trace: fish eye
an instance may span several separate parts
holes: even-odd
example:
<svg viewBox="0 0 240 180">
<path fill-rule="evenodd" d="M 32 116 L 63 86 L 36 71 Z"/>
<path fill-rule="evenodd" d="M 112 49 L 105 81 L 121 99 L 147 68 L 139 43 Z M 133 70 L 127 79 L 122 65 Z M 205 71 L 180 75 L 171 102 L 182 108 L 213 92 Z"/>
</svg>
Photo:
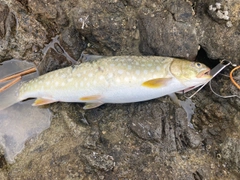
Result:
<svg viewBox="0 0 240 180">
<path fill-rule="evenodd" d="M 203 67 L 202 66 L 202 64 L 198 62 L 194 64 L 196 65 L 195 66 L 199 68 Z"/>
</svg>

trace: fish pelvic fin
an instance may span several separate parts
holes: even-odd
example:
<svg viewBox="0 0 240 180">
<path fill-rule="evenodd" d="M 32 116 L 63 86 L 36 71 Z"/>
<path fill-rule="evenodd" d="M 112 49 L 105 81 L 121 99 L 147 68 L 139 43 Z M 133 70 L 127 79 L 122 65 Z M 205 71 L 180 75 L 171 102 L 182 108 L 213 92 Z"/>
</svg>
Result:
<svg viewBox="0 0 240 180">
<path fill-rule="evenodd" d="M 100 95 L 92 95 L 90 96 L 84 96 L 80 98 L 78 98 L 82 101 L 94 101 L 99 100 L 103 97 Z"/>
<path fill-rule="evenodd" d="M 103 104 L 105 104 L 101 102 L 102 96 L 103 95 L 97 94 L 96 95 L 84 96 L 78 99 L 81 101 L 85 101 L 86 103 L 84 107 L 82 108 L 86 110 L 87 109 L 91 109 L 101 106 Z"/>
<path fill-rule="evenodd" d="M 154 79 L 153 79 L 146 81 L 142 83 L 142 86 L 149 88 L 159 88 L 165 86 L 167 82 L 168 82 L 173 78 L 156 78 Z"/>
<path fill-rule="evenodd" d="M 84 107 L 82 108 L 86 110 L 88 109 L 92 109 L 100 106 L 103 104 L 105 104 L 100 102 L 98 103 L 86 103 Z"/>
</svg>

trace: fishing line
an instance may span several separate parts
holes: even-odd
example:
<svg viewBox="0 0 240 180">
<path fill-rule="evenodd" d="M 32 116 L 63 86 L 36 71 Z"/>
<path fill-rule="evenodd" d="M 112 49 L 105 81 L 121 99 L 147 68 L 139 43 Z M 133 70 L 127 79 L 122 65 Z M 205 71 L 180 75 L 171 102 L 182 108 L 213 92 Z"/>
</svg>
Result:
<svg viewBox="0 0 240 180">
<path fill-rule="evenodd" d="M 223 98 L 230 98 L 235 97 L 240 98 L 240 96 L 236 95 L 230 95 L 224 96 L 220 95 L 213 90 L 211 83 L 211 80 L 209 83 L 209 86 L 212 92 L 217 96 Z"/>
<path fill-rule="evenodd" d="M 230 78 L 233 84 L 239 89 L 240 89 L 240 85 L 234 80 L 233 76 L 233 72 L 240 68 L 240 66 L 238 66 L 234 68 L 230 73 Z"/>
</svg>

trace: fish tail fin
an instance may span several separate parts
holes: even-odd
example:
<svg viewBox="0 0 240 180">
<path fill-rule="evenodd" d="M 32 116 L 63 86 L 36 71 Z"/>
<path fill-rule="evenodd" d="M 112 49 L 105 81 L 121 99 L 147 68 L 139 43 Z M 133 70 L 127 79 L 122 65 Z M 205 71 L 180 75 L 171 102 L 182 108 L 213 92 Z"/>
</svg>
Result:
<svg viewBox="0 0 240 180">
<path fill-rule="evenodd" d="M 20 87 L 22 83 L 38 76 L 38 72 L 36 69 L 34 64 L 26 61 L 16 60 L 17 59 L 14 59 L 0 63 L 0 110 L 6 109 L 8 107 L 22 100 L 24 100 L 19 97 L 18 96 Z"/>
<path fill-rule="evenodd" d="M 20 101 L 21 101 L 18 97 L 18 93 L 20 85 L 23 82 L 21 81 L 18 82 L 10 87 L 6 90 L 0 93 L 0 110 L 1 110 L 5 109 L 14 104 Z"/>
</svg>

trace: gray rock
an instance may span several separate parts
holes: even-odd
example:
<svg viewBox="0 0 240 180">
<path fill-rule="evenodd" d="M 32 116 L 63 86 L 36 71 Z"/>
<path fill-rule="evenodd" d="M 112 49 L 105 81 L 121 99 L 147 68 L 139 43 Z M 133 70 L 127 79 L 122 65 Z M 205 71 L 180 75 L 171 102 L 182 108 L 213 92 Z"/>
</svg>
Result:
<svg viewBox="0 0 240 180">
<path fill-rule="evenodd" d="M 60 103 L 49 105 L 54 114 L 50 128 L 42 133 L 38 138 L 28 141 L 25 150 L 17 156 L 16 163 L 10 166 L 0 155 L 0 179 L 137 179 L 239 179 L 239 136 L 235 136 L 239 131 L 239 98 L 225 99 L 215 96 L 207 86 L 192 98 L 197 107 L 192 119 L 195 129 L 189 129 L 185 111 L 176 105 L 167 97 L 146 102 L 120 105 L 108 104 L 92 110 L 82 111 L 82 104 Z M 200 45 L 205 51 L 208 57 L 214 59 L 227 59 L 239 65 L 240 50 L 239 21 L 239 6 L 238 0 L 218 1 L 224 5 L 219 6 L 218 2 L 213 0 L 187 1 L 182 0 L 177 2 L 172 0 L 163 1 L 157 0 L 146 1 L 138 0 L 73 0 L 67 1 L 45 0 L 18 1 L 14 0 L 0 0 L 0 55 L 1 61 L 12 58 L 26 59 L 37 64 L 41 73 L 45 73 L 52 70 L 71 65 L 67 56 L 60 53 L 51 48 L 45 54 L 41 51 L 51 42 L 54 37 L 59 36 L 59 51 L 65 50 L 71 58 L 78 60 L 83 50 L 96 55 L 150 55 L 173 56 L 194 60 L 198 53 Z M 239 94 L 239 90 L 225 77 L 219 75 L 212 83 L 214 89 L 221 94 Z M 221 11 L 208 9 L 219 7 Z M 228 19 L 219 14 L 224 12 Z M 240 76 L 237 71 L 234 76 Z"/>
</svg>

